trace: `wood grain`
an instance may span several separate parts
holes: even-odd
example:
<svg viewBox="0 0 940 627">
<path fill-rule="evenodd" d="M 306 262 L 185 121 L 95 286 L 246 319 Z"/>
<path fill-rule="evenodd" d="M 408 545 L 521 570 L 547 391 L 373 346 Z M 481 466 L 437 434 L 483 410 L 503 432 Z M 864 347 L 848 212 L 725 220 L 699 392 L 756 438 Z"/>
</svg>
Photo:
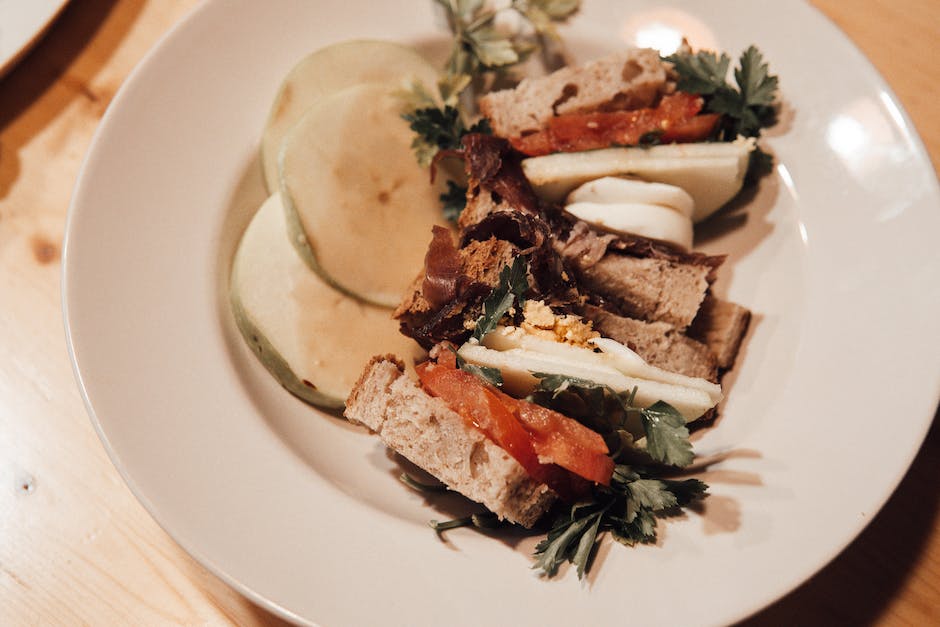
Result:
<svg viewBox="0 0 940 627">
<path fill-rule="evenodd" d="M 154 522 L 130 493 L 109 461 L 87 417 L 73 379 L 62 330 L 59 287 L 61 244 L 67 205 L 83 157 L 102 114 L 122 81 L 158 39 L 196 4 L 196 0 L 74 0 L 46 36 L 0 83 L 0 347 L 0 567 L 0 624 L 186 624 L 279 625 L 282 621 L 247 601 L 192 560 Z M 808 583 L 745 623 L 749 625 L 822 624 L 940 625 L 940 430 L 935 424 L 912 468 L 893 497 L 858 540 Z M 887 79 L 908 110 L 937 168 L 940 164 L 940 67 L 933 62 L 940 36 L 940 4 L 934 0 L 858 0 L 817 0 L 815 4 L 849 34 Z"/>
</svg>

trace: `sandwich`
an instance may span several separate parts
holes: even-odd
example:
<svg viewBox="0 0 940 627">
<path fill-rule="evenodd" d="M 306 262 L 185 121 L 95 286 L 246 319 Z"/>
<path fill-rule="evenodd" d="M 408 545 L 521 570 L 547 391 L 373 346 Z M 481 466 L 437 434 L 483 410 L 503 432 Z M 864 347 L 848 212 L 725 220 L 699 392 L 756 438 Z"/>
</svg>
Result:
<svg viewBox="0 0 940 627">
<path fill-rule="evenodd" d="M 524 80 L 517 88 L 485 95 L 479 104 L 494 133 L 464 135 L 461 150 L 468 186 L 456 233 L 436 227 L 423 266 L 394 313 L 402 331 L 430 352 L 415 381 L 395 355 L 378 355 L 369 362 L 346 402 L 345 417 L 374 431 L 385 444 L 456 491 L 483 505 L 498 518 L 527 527 L 535 526 L 556 503 L 574 503 L 625 480 L 624 460 L 655 467 L 688 465 L 692 458 L 687 425 L 705 424 L 716 416 L 722 377 L 734 364 L 751 316 L 747 308 L 718 298 L 710 290 L 725 258 L 690 250 L 690 239 L 658 218 L 664 212 L 680 213 L 690 226 L 698 195 L 673 192 L 668 183 L 635 176 L 647 166 L 619 172 L 609 167 L 595 178 L 590 167 L 574 178 L 539 179 L 537 159 L 603 153 L 654 135 L 658 143 L 693 142 L 709 136 L 721 122 L 718 115 L 702 112 L 702 99 L 678 91 L 674 68 L 652 50 L 629 50 L 578 68 L 566 68 L 543 78 Z M 616 207 L 637 205 L 642 228 L 579 216 L 570 198 L 597 193 L 585 186 L 612 175 L 649 201 L 607 203 Z M 617 416 L 610 419 L 587 410 L 595 400 Z M 676 198 L 684 208 L 664 207 L 657 198 Z M 671 166 L 671 173 L 688 171 L 685 163 Z M 626 118 L 640 121 L 627 129 Z"/>
</svg>

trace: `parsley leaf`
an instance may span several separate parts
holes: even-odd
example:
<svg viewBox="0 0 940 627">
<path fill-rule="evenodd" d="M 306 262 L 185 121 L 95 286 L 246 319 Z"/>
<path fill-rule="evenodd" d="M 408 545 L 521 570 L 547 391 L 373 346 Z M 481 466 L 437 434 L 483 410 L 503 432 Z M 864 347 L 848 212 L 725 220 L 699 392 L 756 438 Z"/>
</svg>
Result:
<svg viewBox="0 0 940 627">
<path fill-rule="evenodd" d="M 560 565 L 569 560 L 576 565 L 580 579 L 587 570 L 589 556 L 594 546 L 604 512 L 610 504 L 598 511 L 594 507 L 575 504 L 569 513 L 557 519 L 546 538 L 536 546 L 536 561 L 532 568 L 541 569 L 548 577 L 555 576 Z"/>
<path fill-rule="evenodd" d="M 647 438 L 647 451 L 654 460 L 681 467 L 687 466 L 692 462 L 694 457 L 684 417 L 673 407 L 667 403 L 660 401 L 647 408 L 640 410 L 640 415 Z"/>
<path fill-rule="evenodd" d="M 634 402 L 636 390 L 618 392 L 606 385 L 559 374 L 533 373 L 539 380 L 530 400 L 553 409 L 578 421 L 604 436 L 616 460 L 624 448 L 633 448 L 632 442 L 635 436 L 646 435 L 646 452 L 652 460 L 677 467 L 688 466 L 694 458 L 684 417 L 672 406 L 662 401 L 645 408 L 636 406 Z"/>
<path fill-rule="evenodd" d="M 679 77 L 677 85 L 678 90 L 694 94 L 711 95 L 727 87 L 725 79 L 730 62 L 730 58 L 723 52 L 719 58 L 713 51 L 701 51 L 695 54 L 689 54 L 677 53 L 665 58 L 674 65 Z"/>
<path fill-rule="evenodd" d="M 742 97 L 747 106 L 769 106 L 773 104 L 778 86 L 778 78 L 768 73 L 768 64 L 763 61 L 762 53 L 752 44 L 741 56 L 740 65 L 735 71 L 735 79 L 741 91 Z"/>
<path fill-rule="evenodd" d="M 507 265 L 500 271 L 498 284 L 483 303 L 484 311 L 477 321 L 473 332 L 472 337 L 479 341 L 496 327 L 502 317 L 512 308 L 514 303 L 521 309 L 525 301 L 525 294 L 529 288 L 528 279 L 528 264 L 523 256 L 516 256 L 511 265 Z"/>
</svg>

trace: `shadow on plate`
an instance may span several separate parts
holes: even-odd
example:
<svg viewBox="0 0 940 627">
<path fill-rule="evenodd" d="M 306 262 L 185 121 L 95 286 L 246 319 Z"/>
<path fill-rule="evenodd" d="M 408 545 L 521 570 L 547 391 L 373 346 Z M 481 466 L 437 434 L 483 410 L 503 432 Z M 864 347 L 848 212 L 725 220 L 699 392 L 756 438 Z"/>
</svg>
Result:
<svg viewBox="0 0 940 627">
<path fill-rule="evenodd" d="M 940 493 L 937 489 L 937 469 L 940 465 L 940 420 L 936 417 L 922 447 L 907 474 L 887 504 L 855 541 L 819 573 L 786 597 L 740 624 L 744 627 L 756 627 L 797 624 L 807 626 L 839 624 L 865 625 L 886 622 L 918 624 L 917 616 L 890 613 L 902 590 L 907 606 L 921 606 L 924 624 L 930 622 L 929 616 L 936 618 L 936 607 L 931 605 L 927 582 L 919 586 L 912 584 L 912 572 L 925 560 L 929 560 L 924 549 L 940 527 Z M 808 533 L 812 533 L 812 511 L 803 522 Z M 922 591 L 923 597 L 918 601 L 918 590 Z"/>
</svg>

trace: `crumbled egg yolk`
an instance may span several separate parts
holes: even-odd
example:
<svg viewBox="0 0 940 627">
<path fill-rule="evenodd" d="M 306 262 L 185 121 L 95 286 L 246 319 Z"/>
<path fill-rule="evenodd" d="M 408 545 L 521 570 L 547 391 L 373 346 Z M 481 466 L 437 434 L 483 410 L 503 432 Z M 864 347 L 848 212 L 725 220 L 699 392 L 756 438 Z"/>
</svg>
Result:
<svg viewBox="0 0 940 627">
<path fill-rule="evenodd" d="M 600 337 L 599 333 L 593 330 L 590 321 L 586 322 L 580 317 L 575 315 L 557 315 L 542 301 L 527 300 L 523 308 L 523 320 L 521 326 L 527 333 L 550 340 L 572 344 L 578 346 L 589 346 L 588 341 L 593 338 Z"/>
</svg>

